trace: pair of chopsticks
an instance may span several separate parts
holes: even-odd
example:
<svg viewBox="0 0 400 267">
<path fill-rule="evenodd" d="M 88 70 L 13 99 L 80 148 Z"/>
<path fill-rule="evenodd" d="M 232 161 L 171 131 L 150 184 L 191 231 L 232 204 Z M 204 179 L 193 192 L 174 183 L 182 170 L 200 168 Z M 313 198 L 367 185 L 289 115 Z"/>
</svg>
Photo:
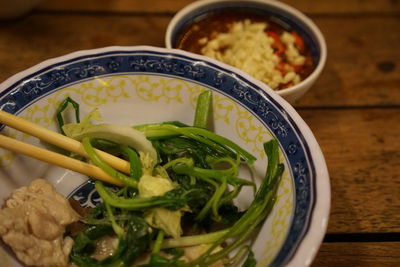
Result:
<svg viewBox="0 0 400 267">
<path fill-rule="evenodd" d="M 0 133 L 0 147 L 21 154 L 55 165 L 77 172 L 108 183 L 121 186 L 123 184 L 106 173 L 98 167 L 46 149 L 40 148 L 6 136 Z M 4 111 L 0 110 L 0 123 L 20 131 L 36 137 L 48 143 L 85 157 L 88 157 L 83 147 L 82 143 L 78 141 L 58 133 L 50 130 Z M 125 173 L 130 173 L 130 163 L 126 161 L 100 150 L 95 149 L 96 151 L 103 160 L 116 169 Z"/>
</svg>

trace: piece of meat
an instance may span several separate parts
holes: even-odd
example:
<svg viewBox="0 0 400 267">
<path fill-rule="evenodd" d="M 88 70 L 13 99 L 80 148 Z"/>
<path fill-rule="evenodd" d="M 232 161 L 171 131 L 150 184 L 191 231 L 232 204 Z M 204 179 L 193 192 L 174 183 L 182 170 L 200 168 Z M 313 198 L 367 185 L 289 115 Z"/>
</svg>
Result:
<svg viewBox="0 0 400 267">
<path fill-rule="evenodd" d="M 64 234 L 66 226 L 78 220 L 79 216 L 70 206 L 68 200 L 60 194 L 56 192 L 55 188 L 43 179 L 36 179 L 28 186 L 20 188 L 14 191 L 6 202 L 4 207 L 0 212 L 0 235 L 6 244 L 10 246 L 15 253 L 19 260 L 28 265 L 38 266 L 61 267 L 68 266 L 68 257 L 74 241 L 68 237 L 64 238 Z"/>
</svg>

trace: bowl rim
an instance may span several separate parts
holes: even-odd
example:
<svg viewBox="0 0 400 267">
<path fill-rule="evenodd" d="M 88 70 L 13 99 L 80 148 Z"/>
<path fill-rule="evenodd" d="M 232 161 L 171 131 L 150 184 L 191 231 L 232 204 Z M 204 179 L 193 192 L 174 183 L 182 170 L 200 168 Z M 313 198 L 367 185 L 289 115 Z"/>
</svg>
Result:
<svg viewBox="0 0 400 267">
<path fill-rule="evenodd" d="M 46 60 L 14 75 L 0 83 L 0 99 L 4 96 L 6 89 L 13 86 L 25 78 L 35 74 L 35 73 L 55 64 L 62 62 L 66 62 L 80 57 L 112 52 L 125 52 L 143 50 L 149 50 L 155 52 L 166 54 L 172 54 L 191 58 L 195 58 L 224 68 L 238 74 L 256 86 L 263 89 L 270 98 L 278 103 L 293 120 L 306 141 L 310 149 L 310 155 L 315 167 L 315 202 L 310 217 L 310 221 L 303 237 L 299 242 L 297 248 L 286 263 L 287 266 L 309 266 L 312 262 L 321 244 L 327 228 L 331 203 L 331 195 L 328 169 L 321 149 L 314 135 L 309 127 L 296 111 L 293 106 L 265 84 L 257 80 L 239 69 L 213 59 L 181 50 L 164 48 L 149 46 L 108 46 L 110 47 L 82 50 Z"/>
<path fill-rule="evenodd" d="M 327 45 L 324 37 L 318 26 L 309 18 L 299 10 L 285 3 L 275 0 L 200 0 L 191 3 L 183 8 L 175 14 L 168 24 L 164 40 L 166 48 L 173 49 L 172 40 L 173 33 L 180 20 L 192 12 L 212 4 L 226 2 L 239 4 L 245 2 L 249 4 L 253 3 L 258 4 L 264 4 L 267 6 L 273 6 L 280 9 L 285 12 L 290 14 L 303 22 L 309 29 L 315 37 L 320 49 L 319 61 L 312 73 L 299 83 L 291 87 L 275 91 L 282 96 L 287 96 L 306 87 L 311 85 L 321 73 L 326 63 L 327 57 Z"/>
</svg>

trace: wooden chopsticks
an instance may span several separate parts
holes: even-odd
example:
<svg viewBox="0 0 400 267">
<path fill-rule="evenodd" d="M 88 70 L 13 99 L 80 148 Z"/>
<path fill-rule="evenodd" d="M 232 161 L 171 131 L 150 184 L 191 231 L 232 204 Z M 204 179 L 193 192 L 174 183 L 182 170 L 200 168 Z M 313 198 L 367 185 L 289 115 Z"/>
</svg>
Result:
<svg viewBox="0 0 400 267">
<path fill-rule="evenodd" d="M 28 144 L 0 134 L 0 147 L 4 148 L 11 151 L 22 154 L 65 168 L 78 172 L 103 181 L 117 185 L 122 185 L 121 182 L 115 179 L 96 166 L 80 161 L 64 155 Z M 10 127 L 38 138 L 46 142 L 75 153 L 85 157 L 87 156 L 82 144 L 78 141 L 50 130 L 21 118 L 0 110 L 0 122 Z M 129 174 L 130 170 L 130 163 L 126 161 L 100 150 L 95 150 L 103 160 L 116 169 Z"/>
<path fill-rule="evenodd" d="M 8 150 L 34 158 L 55 165 L 95 178 L 105 182 L 117 185 L 122 185 L 122 183 L 110 176 L 98 167 L 58 153 L 37 147 L 14 139 L 0 134 L 0 147 L 4 148 Z"/>
</svg>

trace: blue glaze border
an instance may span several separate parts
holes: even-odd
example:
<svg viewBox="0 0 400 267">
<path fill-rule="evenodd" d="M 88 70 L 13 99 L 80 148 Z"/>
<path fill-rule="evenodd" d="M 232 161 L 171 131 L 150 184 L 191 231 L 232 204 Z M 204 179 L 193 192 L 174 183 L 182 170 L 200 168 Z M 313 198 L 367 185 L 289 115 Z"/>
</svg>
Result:
<svg viewBox="0 0 400 267">
<path fill-rule="evenodd" d="M 293 220 L 288 234 L 282 248 L 271 265 L 276 266 L 282 265 L 292 257 L 302 238 L 308 229 L 315 200 L 315 170 L 308 145 L 295 123 L 280 105 L 263 90 L 245 78 L 229 70 L 211 63 L 197 60 L 187 56 L 171 53 L 166 53 L 147 50 L 139 51 L 112 51 L 81 56 L 53 64 L 27 76 L 0 92 L 0 109 L 16 115 L 29 105 L 50 93 L 71 84 L 92 78 L 121 73 L 139 74 L 143 73 L 163 75 L 188 79 L 204 85 L 233 99 L 255 115 L 270 131 L 279 141 L 282 149 L 290 164 L 295 186 L 295 204 Z M 78 189 L 73 195 L 80 194 Z M 0 130 L 5 126 L 0 126 Z"/>
</svg>

